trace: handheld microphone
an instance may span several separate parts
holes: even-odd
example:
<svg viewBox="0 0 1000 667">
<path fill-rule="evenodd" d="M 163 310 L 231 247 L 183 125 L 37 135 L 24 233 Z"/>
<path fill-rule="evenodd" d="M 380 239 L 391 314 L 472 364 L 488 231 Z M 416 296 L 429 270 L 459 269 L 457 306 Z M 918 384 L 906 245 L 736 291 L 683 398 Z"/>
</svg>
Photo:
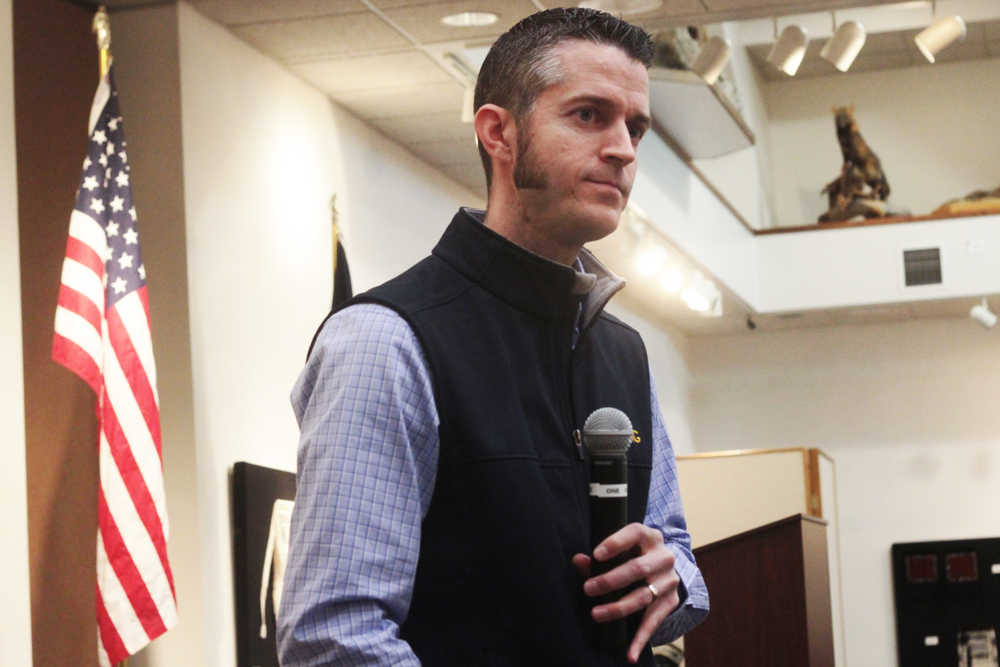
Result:
<svg viewBox="0 0 1000 667">
<path fill-rule="evenodd" d="M 583 429 L 583 440 L 590 455 L 590 477 L 591 551 L 607 537 L 628 524 L 628 472 L 627 451 L 633 439 L 633 427 L 628 417 L 622 411 L 612 407 L 605 407 L 594 411 L 586 420 Z M 596 639 L 599 646 L 610 651 L 624 650 L 628 643 L 628 633 L 625 618 L 613 622 L 599 625 Z M 631 554 L 626 553 L 602 562 L 591 559 L 591 575 L 596 576 L 607 572 L 628 560 Z M 616 601 L 624 592 L 616 591 L 596 598 L 595 605 Z"/>
</svg>

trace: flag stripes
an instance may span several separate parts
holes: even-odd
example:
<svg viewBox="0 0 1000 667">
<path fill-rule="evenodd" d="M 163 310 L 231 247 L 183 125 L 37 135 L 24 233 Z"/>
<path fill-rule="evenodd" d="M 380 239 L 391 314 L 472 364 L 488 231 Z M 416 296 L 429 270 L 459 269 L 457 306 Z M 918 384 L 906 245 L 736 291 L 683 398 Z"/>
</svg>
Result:
<svg viewBox="0 0 1000 667">
<path fill-rule="evenodd" d="M 91 132 L 75 208 L 71 216 L 55 319 L 53 358 L 88 382 L 98 396 L 100 489 L 98 495 L 96 614 L 100 665 L 111 665 L 133 654 L 177 623 L 174 581 L 167 555 L 168 523 L 162 468 L 161 426 L 145 279 L 132 202 L 126 145 L 111 71 L 101 80 L 91 114 Z"/>
</svg>

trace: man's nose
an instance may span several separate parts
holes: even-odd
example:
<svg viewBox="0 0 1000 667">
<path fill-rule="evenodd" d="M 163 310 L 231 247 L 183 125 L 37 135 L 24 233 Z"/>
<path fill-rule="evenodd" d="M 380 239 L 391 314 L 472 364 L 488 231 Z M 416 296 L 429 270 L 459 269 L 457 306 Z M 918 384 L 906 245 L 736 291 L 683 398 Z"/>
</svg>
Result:
<svg viewBox="0 0 1000 667">
<path fill-rule="evenodd" d="M 632 137 L 630 130 L 625 122 L 615 123 L 611 128 L 609 128 L 603 151 L 603 157 L 608 160 L 612 160 L 618 162 L 623 166 L 627 165 L 634 161 L 636 156 L 636 152 Z"/>
</svg>

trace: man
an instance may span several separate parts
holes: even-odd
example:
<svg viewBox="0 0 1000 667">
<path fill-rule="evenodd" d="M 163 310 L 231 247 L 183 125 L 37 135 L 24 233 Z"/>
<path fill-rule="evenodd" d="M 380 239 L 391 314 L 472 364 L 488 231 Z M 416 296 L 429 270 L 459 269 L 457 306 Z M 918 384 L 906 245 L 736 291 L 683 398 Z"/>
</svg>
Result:
<svg viewBox="0 0 1000 667">
<path fill-rule="evenodd" d="M 614 231 L 636 174 L 636 147 L 649 125 L 647 68 L 653 52 L 647 33 L 607 14 L 585 9 L 548 10 L 527 18 L 496 41 L 477 81 L 475 125 L 490 191 L 486 213 L 461 208 L 429 258 L 332 315 L 320 330 L 292 397 L 302 431 L 291 548 L 278 627 L 282 665 L 587 665 L 652 664 L 649 640 L 668 641 L 695 626 L 708 611 L 707 593 L 691 554 L 677 487 L 673 455 L 655 398 L 644 348 L 637 333 L 601 309 L 624 284 L 581 247 Z M 589 577 L 588 458 L 578 436 L 591 410 L 615 406 L 630 416 L 637 432 L 629 452 L 629 525 L 604 540 L 591 555 L 602 562 L 621 554 L 628 562 L 600 576 Z M 611 654 L 593 641 L 600 624 L 623 618 L 632 619 L 629 643 Z M 613 591 L 621 598 L 595 606 L 594 598 Z"/>
</svg>

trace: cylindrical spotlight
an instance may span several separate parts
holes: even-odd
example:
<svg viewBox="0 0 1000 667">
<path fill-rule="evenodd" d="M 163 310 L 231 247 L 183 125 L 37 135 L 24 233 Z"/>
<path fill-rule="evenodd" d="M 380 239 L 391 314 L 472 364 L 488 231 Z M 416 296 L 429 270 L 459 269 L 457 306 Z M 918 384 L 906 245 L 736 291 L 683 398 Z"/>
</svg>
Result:
<svg viewBox="0 0 1000 667">
<path fill-rule="evenodd" d="M 930 63 L 934 63 L 936 55 L 942 50 L 957 40 L 964 40 L 967 33 L 966 25 L 961 16 L 954 15 L 936 19 L 926 28 L 915 36 L 914 40 L 918 48 Z"/>
<path fill-rule="evenodd" d="M 707 41 L 691 66 L 691 70 L 700 76 L 710 85 L 715 83 L 730 58 L 731 45 L 727 40 L 716 35 Z"/>
<path fill-rule="evenodd" d="M 766 61 L 790 76 L 794 76 L 798 69 L 804 57 L 807 44 L 807 35 L 804 29 L 796 25 L 789 25 L 783 30 L 767 56 Z"/>
<path fill-rule="evenodd" d="M 997 322 L 997 316 L 990 309 L 984 296 L 980 304 L 974 305 L 970 310 L 970 317 L 982 326 L 988 329 L 994 327 Z"/>
<path fill-rule="evenodd" d="M 847 21 L 839 26 L 835 32 L 826 43 L 820 53 L 821 57 L 829 62 L 842 72 L 846 72 L 850 67 L 866 41 L 866 33 L 862 24 L 854 21 Z"/>
</svg>

